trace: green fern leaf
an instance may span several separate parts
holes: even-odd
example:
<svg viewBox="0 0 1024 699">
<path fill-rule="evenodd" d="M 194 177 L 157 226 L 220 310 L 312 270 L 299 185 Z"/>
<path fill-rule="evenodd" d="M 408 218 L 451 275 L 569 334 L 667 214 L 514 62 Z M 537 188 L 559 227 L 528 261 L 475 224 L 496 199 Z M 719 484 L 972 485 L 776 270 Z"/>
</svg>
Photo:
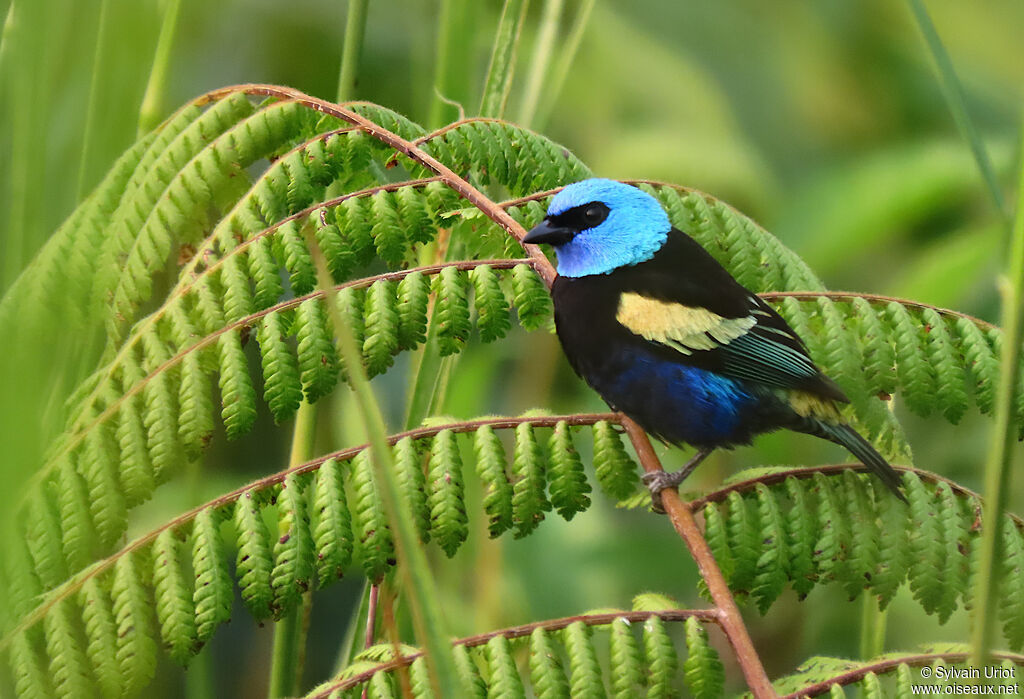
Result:
<svg viewBox="0 0 1024 699">
<path fill-rule="evenodd" d="M 732 588 L 736 589 L 733 578 L 735 567 L 735 561 L 729 542 L 727 519 L 723 517 L 719 508 L 711 503 L 704 507 L 705 538 L 718 566 L 726 580 Z"/>
<path fill-rule="evenodd" d="M 347 279 L 356 263 L 355 254 L 345 245 L 345 241 L 337 225 L 330 223 L 330 224 L 315 227 L 315 238 L 319 247 L 323 254 L 332 277 L 337 284 Z"/>
<path fill-rule="evenodd" d="M 513 699 L 525 699 L 525 691 L 516 666 L 509 640 L 503 636 L 499 635 L 491 638 L 485 646 L 485 656 L 489 672 L 488 691 L 488 696 L 492 696 Z"/>
<path fill-rule="evenodd" d="M 532 331 L 544 326 L 549 320 L 551 316 L 551 302 L 549 294 L 543 282 L 530 266 L 526 264 L 519 264 L 512 269 L 512 281 L 514 293 L 514 301 L 518 314 L 519 322 L 525 330 Z"/>
<path fill-rule="evenodd" d="M 435 311 L 438 345 L 441 356 L 445 356 L 459 352 L 464 345 L 471 331 L 468 295 L 468 285 L 465 275 L 453 267 L 445 267 L 435 278 L 437 297 Z"/>
<path fill-rule="evenodd" d="M 398 304 L 394 282 L 382 280 L 371 285 L 366 293 L 364 312 L 365 316 L 365 336 L 362 349 L 367 373 L 371 377 L 385 372 L 393 362 L 393 356 L 398 350 L 398 333 L 399 319 Z"/>
<path fill-rule="evenodd" d="M 791 506 L 786 514 L 787 548 L 790 554 L 789 561 L 789 573 L 793 589 L 802 600 L 814 587 L 817 579 L 814 558 L 817 528 L 814 511 L 812 507 L 813 498 L 807 495 L 802 482 L 795 478 L 790 477 L 785 479 L 785 487 L 791 502 Z"/>
<path fill-rule="evenodd" d="M 668 634 L 663 621 L 658 616 L 650 616 L 643 624 L 643 641 L 647 672 L 647 698 L 652 699 L 671 696 L 674 690 L 675 677 L 678 670 L 678 660 L 673 642 Z"/>
<path fill-rule="evenodd" d="M 530 653 L 529 660 L 531 681 L 534 695 L 539 699 L 569 699 L 569 689 L 561 663 L 554 646 L 547 632 L 543 629 L 538 627 L 531 632 L 530 639 Z"/>
<path fill-rule="evenodd" d="M 887 308 L 889 320 L 892 325 L 898 357 L 897 372 L 901 385 L 901 393 L 912 410 L 924 416 L 931 414 L 934 399 L 937 394 L 936 380 L 933 369 L 930 365 L 923 347 L 921 334 L 906 308 L 899 303 L 891 302 Z"/>
<path fill-rule="evenodd" d="M 476 460 L 476 469 L 484 490 L 483 495 L 483 507 L 488 519 L 488 530 L 490 538 L 494 538 L 513 526 L 513 489 L 506 472 L 507 464 L 503 445 L 491 426 L 483 425 L 474 434 L 474 449 Z"/>
<path fill-rule="evenodd" d="M 364 197 L 351 197 L 343 201 L 335 210 L 335 219 L 343 240 L 344 247 L 352 252 L 356 266 L 362 266 L 368 264 L 373 258 L 376 250 L 372 233 L 372 216 Z"/>
<path fill-rule="evenodd" d="M 263 498 L 258 491 L 247 491 L 240 496 L 235 505 L 233 518 L 238 544 L 236 564 L 236 574 L 241 597 L 247 608 L 256 619 L 260 620 L 270 616 L 273 593 L 271 578 L 273 567 L 273 560 L 269 533 L 262 515 Z"/>
<path fill-rule="evenodd" d="M 597 659 L 596 651 L 591 638 L 591 628 L 582 622 L 578 621 L 570 624 L 563 631 L 564 642 L 569 659 L 570 675 L 570 692 L 572 697 L 593 698 L 605 696 L 600 666 Z"/>
<path fill-rule="evenodd" d="M 848 560 L 851 571 L 851 578 L 846 590 L 850 598 L 856 597 L 872 580 L 879 562 L 879 541 L 881 536 L 876 523 L 876 506 L 872 498 L 872 492 L 865 482 L 864 478 L 851 471 L 846 471 L 841 475 L 844 482 L 844 498 L 850 518 L 850 532 L 852 540 L 848 550 Z"/>
<path fill-rule="evenodd" d="M 111 592 L 114 608 L 114 615 L 117 626 L 117 650 L 116 657 L 119 665 L 124 692 L 129 695 L 137 693 L 153 678 L 156 662 L 156 645 L 154 639 L 153 619 L 154 607 L 146 586 L 141 579 L 134 555 L 124 555 L 115 562 Z"/>
<path fill-rule="evenodd" d="M 945 623 L 956 609 L 960 595 L 965 593 L 968 580 L 968 558 L 965 554 L 968 549 L 962 549 L 962 544 L 956 533 L 968 530 L 971 523 L 962 521 L 963 510 L 947 482 L 939 482 L 937 491 L 939 502 L 939 516 L 942 521 L 945 570 L 941 576 L 942 586 L 941 598 L 938 604 L 940 623 Z"/>
<path fill-rule="evenodd" d="M 423 461 L 412 438 L 404 437 L 395 443 L 393 450 L 394 467 L 399 480 L 400 490 L 409 503 L 421 542 L 430 541 L 431 527 L 431 507 L 428 503 L 427 492 L 427 481 L 423 467 Z"/>
<path fill-rule="evenodd" d="M 222 515 L 216 509 L 209 507 L 203 509 L 196 517 L 193 524 L 192 566 L 195 577 L 193 600 L 195 606 L 196 636 L 201 645 L 210 639 L 217 627 L 230 619 L 233 596 L 232 582 L 227 566 L 226 555 L 220 530 Z"/>
<path fill-rule="evenodd" d="M 27 542 L 34 564 L 36 574 L 45 589 L 53 588 L 68 576 L 64 557 L 62 553 L 62 538 L 60 521 L 57 514 L 51 506 L 52 499 L 45 499 L 41 493 L 29 499 L 23 536 Z"/>
<path fill-rule="evenodd" d="M 911 555 L 907 533 L 910 514 L 906 503 L 890 495 L 880 482 L 874 482 L 875 502 L 879 509 L 879 526 L 878 533 L 879 565 L 872 577 L 871 584 L 873 591 L 879 596 L 880 608 L 884 609 L 893 598 L 906 577 Z"/>
<path fill-rule="evenodd" d="M 423 657 L 419 657 L 411 663 L 409 670 L 410 680 L 413 696 L 417 699 L 434 699 L 435 695 L 433 692 L 431 679 L 426 661 Z"/>
<path fill-rule="evenodd" d="M 222 403 L 222 417 L 228 439 L 238 438 L 250 429 L 256 417 L 255 392 L 248 374 L 248 369 L 238 332 L 227 332 L 218 339 L 220 362 L 220 374 L 219 381 Z"/>
<path fill-rule="evenodd" d="M 1015 521 L 1008 517 L 1003 522 L 1003 552 L 1002 574 L 999 590 L 999 611 L 1005 637 L 1010 647 L 1017 650 L 1024 646 L 1024 535 Z"/>
<path fill-rule="evenodd" d="M 201 645 L 198 638 L 193 605 L 193 592 L 190 580 L 183 569 L 180 540 L 176 532 L 170 528 L 162 531 L 154 543 L 152 552 L 153 566 L 153 580 L 157 617 L 164 642 L 169 649 L 171 657 L 184 665 Z"/>
<path fill-rule="evenodd" d="M 896 391 L 896 361 L 893 346 L 889 339 L 879 315 L 868 301 L 860 297 L 854 297 L 852 301 L 852 311 L 859 324 L 862 341 L 862 354 L 864 362 L 862 369 L 866 386 L 875 388 L 880 393 L 891 394 Z"/>
<path fill-rule="evenodd" d="M 42 660 L 42 653 L 35 648 L 36 644 L 29 636 L 29 632 L 17 634 L 12 640 L 10 652 L 11 658 L 10 663 L 16 692 L 19 697 L 37 699 L 48 699 L 56 695 L 51 683 L 52 671 L 47 661 Z"/>
<path fill-rule="evenodd" d="M 120 697 L 122 693 L 120 670 L 117 661 L 117 625 L 114 617 L 113 604 L 108 593 L 95 577 L 85 581 L 79 596 L 87 646 L 86 651 L 101 695 L 105 697 Z"/>
<path fill-rule="evenodd" d="M 434 438 L 431 448 L 427 480 L 431 527 L 431 536 L 448 556 L 452 556 L 468 535 L 468 519 L 465 507 L 461 457 L 456 435 L 448 429 L 439 432 Z"/>
<path fill-rule="evenodd" d="M 922 320 L 925 326 L 928 361 L 934 371 L 937 381 L 938 391 L 936 396 L 939 407 L 946 419 L 955 424 L 960 420 L 966 410 L 967 396 L 965 386 L 965 374 L 961 367 L 959 353 L 954 344 L 946 322 L 934 309 L 926 308 L 922 312 Z"/>
<path fill-rule="evenodd" d="M 393 560 L 394 553 L 392 536 L 387 524 L 379 494 L 376 489 L 368 450 L 363 450 L 353 458 L 351 482 L 354 494 L 349 500 L 352 504 L 352 521 L 353 531 L 357 538 L 356 555 L 368 579 L 375 581 L 380 580 Z"/>
<path fill-rule="evenodd" d="M 370 206 L 373 220 L 372 229 L 372 235 L 377 252 L 381 259 L 391 268 L 396 268 L 401 264 L 404 258 L 407 246 L 407 241 L 402 222 L 390 192 L 381 190 L 372 196 Z"/>
<path fill-rule="evenodd" d="M 786 524 L 778 504 L 773 495 L 765 485 L 758 483 L 756 487 L 759 520 L 761 528 L 760 556 L 757 561 L 757 572 L 755 576 L 752 593 L 760 612 L 764 614 L 781 593 L 787 580 L 789 553 L 787 549 Z"/>
<path fill-rule="evenodd" d="M 198 352 L 189 352 L 182 358 L 178 399 L 179 411 L 178 434 L 188 459 L 197 459 L 210 440 L 214 430 L 213 407 L 208 376 Z M 120 416 L 123 422 L 129 422 L 125 427 L 126 433 L 123 437 L 120 424 L 118 431 L 118 441 L 121 447 L 122 459 L 121 473 L 125 488 L 125 497 L 130 506 L 147 500 L 155 487 L 155 475 L 147 453 L 138 451 L 136 444 L 137 427 L 126 414 L 132 409 L 122 408 Z M 135 457 L 126 460 L 128 453 Z"/>
<path fill-rule="evenodd" d="M 252 300 L 252 294 L 246 269 L 240 255 L 235 254 L 227 256 L 222 260 L 219 277 L 223 291 L 225 318 L 228 323 L 233 323 L 239 321 L 254 312 Z"/>
<path fill-rule="evenodd" d="M 264 236 L 254 241 L 249 248 L 248 261 L 250 275 L 254 281 L 255 296 L 253 300 L 256 308 L 267 308 L 275 304 L 284 292 L 279 269 L 270 237 Z"/>
<path fill-rule="evenodd" d="M 80 611 L 71 599 L 64 599 L 57 602 L 44 620 L 47 653 L 52 660 L 50 671 L 56 696 L 72 699 L 95 696 L 96 683 L 85 648 L 84 634 L 79 623 Z"/>
<path fill-rule="evenodd" d="M 497 275 L 489 265 L 480 265 L 471 270 L 470 275 L 474 288 L 474 303 L 477 310 L 477 325 L 482 342 L 491 342 L 505 336 L 511 327 L 509 307 Z"/>
<path fill-rule="evenodd" d="M 846 543 L 851 539 L 849 519 L 843 506 L 843 495 L 835 490 L 828 478 L 816 472 L 814 479 L 817 492 L 819 537 L 816 549 L 816 557 L 819 569 L 825 579 L 830 579 L 842 584 L 852 598 L 863 580 L 851 571 L 847 558 Z"/>
<path fill-rule="evenodd" d="M 258 334 L 264 378 L 264 398 L 268 405 L 275 421 L 279 424 L 292 416 L 300 405 L 303 395 L 298 358 L 284 338 L 288 324 L 279 312 L 271 312 L 264 316 L 260 324 Z"/>
<path fill-rule="evenodd" d="M 960 346 L 973 384 L 975 399 L 981 413 L 990 413 L 994 407 L 996 388 L 999 384 L 999 363 L 989 338 L 975 323 L 960 316 L 955 324 Z"/>
<path fill-rule="evenodd" d="M 308 401 L 312 403 L 332 391 L 337 382 L 340 370 L 338 357 L 322 299 L 314 298 L 301 303 L 296 309 L 295 322 L 295 330 L 298 342 L 298 361 L 302 384 Z"/>
<path fill-rule="evenodd" d="M 908 473 L 904 477 L 904 485 L 906 490 L 912 522 L 910 547 L 912 555 L 909 573 L 910 588 L 914 596 L 929 614 L 936 613 L 942 614 L 943 582 L 942 578 L 946 560 L 945 538 L 941 516 L 936 505 L 935 492 L 924 484 L 916 474 Z"/>
<path fill-rule="evenodd" d="M 595 473 L 598 482 L 607 495 L 615 500 L 624 500 L 635 493 L 639 482 L 635 463 L 629 458 L 618 434 L 608 421 L 598 421 L 593 426 L 593 458 Z"/>
<path fill-rule="evenodd" d="M 642 660 L 639 647 L 629 622 L 623 618 L 617 618 L 611 623 L 610 638 L 610 671 L 613 696 L 617 699 L 630 699 L 638 695 L 638 690 L 644 680 Z"/>
<path fill-rule="evenodd" d="M 277 498 L 278 520 L 277 540 L 274 545 L 274 566 L 271 575 L 271 582 L 274 592 L 273 610 L 276 619 L 286 615 L 298 602 L 303 592 L 311 589 L 314 571 L 314 544 L 309 519 L 306 492 L 308 480 L 305 474 L 290 473 L 283 482 Z"/>
<path fill-rule="evenodd" d="M 587 494 L 592 490 L 586 478 L 580 458 L 573 444 L 570 429 L 566 422 L 560 421 L 554 428 L 549 443 L 550 482 L 549 487 L 551 503 L 560 516 L 568 521 L 577 513 L 589 508 L 590 500 Z"/>
<path fill-rule="evenodd" d="M 428 199 L 420 189 L 413 187 L 399 187 L 394 193 L 396 204 L 401 217 L 402 228 L 411 243 L 427 243 L 433 238 L 435 231 L 434 222 L 428 209 Z"/>
<path fill-rule="evenodd" d="M 545 495 L 545 482 L 544 459 L 532 427 L 529 423 L 522 423 L 515 428 L 515 445 L 512 469 L 513 499 L 513 509 L 516 528 L 515 537 L 520 538 L 530 533 L 544 519 L 544 512 L 550 510 L 551 506 Z"/>
<path fill-rule="evenodd" d="M 106 424 L 99 424 L 86 435 L 84 458 L 85 482 L 88 489 L 88 499 L 92 521 L 100 546 L 106 548 L 112 546 L 126 527 L 126 514 L 127 508 L 115 468 L 118 463 L 118 450 L 111 428 Z"/>
<path fill-rule="evenodd" d="M 352 559 L 353 541 L 351 517 L 347 504 L 341 465 L 333 459 L 328 459 L 317 469 L 312 512 L 312 528 L 316 551 L 319 587 L 325 587 L 334 580 L 341 578 L 344 571 L 348 569 Z"/>
<path fill-rule="evenodd" d="M 87 565 L 94 550 L 96 542 L 96 536 L 90 511 L 89 496 L 85 483 L 70 461 L 65 461 L 60 466 L 55 483 L 58 507 L 60 514 L 60 527 L 63 558 L 72 570 L 79 570 Z"/>
<path fill-rule="evenodd" d="M 722 696 L 725 682 L 724 668 L 717 652 L 709 644 L 706 629 L 693 617 L 688 617 L 685 622 L 687 657 L 683 664 L 684 678 L 687 686 L 695 699 L 711 699 Z"/>
<path fill-rule="evenodd" d="M 460 676 L 462 688 L 467 691 L 472 699 L 487 699 L 487 686 L 481 676 L 479 671 L 468 650 L 464 645 L 454 645 L 453 652 L 456 668 Z"/>
<path fill-rule="evenodd" d="M 728 510 L 727 527 L 729 546 L 733 553 L 733 568 L 731 584 L 735 590 L 747 592 L 752 590 L 756 579 L 757 565 L 761 550 L 760 526 L 756 512 L 738 492 L 732 490 L 728 497 Z"/>
<path fill-rule="evenodd" d="M 414 349 L 425 341 L 427 324 L 427 315 L 430 291 L 430 279 L 419 272 L 413 272 L 403 277 L 398 286 L 398 295 L 399 299 L 398 310 L 399 317 L 398 336 L 398 348 L 404 350 Z"/>
<path fill-rule="evenodd" d="M 156 486 L 156 473 L 148 451 L 146 430 L 143 420 L 139 395 L 127 396 L 118 414 L 116 438 L 120 452 L 120 470 L 126 505 L 132 507 L 148 499 Z M 183 367 L 179 398 L 182 413 L 179 419 L 179 434 L 187 445 L 191 443 L 191 438 L 195 433 L 191 430 L 198 426 L 196 419 L 199 414 L 193 401 L 193 391 L 197 386 L 194 371 L 197 358 L 190 355 Z M 207 386 L 199 386 L 207 405 L 212 407 Z M 210 421 L 212 426 L 212 415 L 208 413 Z"/>
</svg>

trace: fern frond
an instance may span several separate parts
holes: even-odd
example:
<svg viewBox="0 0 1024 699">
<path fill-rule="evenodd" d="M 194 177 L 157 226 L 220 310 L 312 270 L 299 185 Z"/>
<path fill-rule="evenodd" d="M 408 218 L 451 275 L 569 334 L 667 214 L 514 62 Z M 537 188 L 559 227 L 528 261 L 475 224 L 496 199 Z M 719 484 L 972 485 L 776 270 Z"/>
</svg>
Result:
<svg viewBox="0 0 1024 699">
<path fill-rule="evenodd" d="M 941 692 L 955 680 L 944 680 L 942 676 L 934 673 L 927 677 L 920 674 L 920 668 L 940 665 L 951 672 L 957 670 L 965 673 L 962 677 L 968 677 L 966 664 L 969 654 L 958 649 L 925 649 L 917 653 L 889 653 L 872 660 L 860 662 L 828 657 L 814 657 L 802 664 L 795 673 L 775 682 L 774 687 L 783 699 L 820 696 L 829 691 L 842 693 L 842 687 L 858 687 L 865 696 L 910 696 L 910 685 L 933 685 Z M 1013 685 L 1013 676 L 1024 668 L 1024 656 L 1001 652 L 993 653 L 993 662 L 999 661 L 1008 669 L 1006 678 L 993 684 Z"/>
<path fill-rule="evenodd" d="M 221 413 L 229 439 L 248 431 L 256 417 L 256 395 L 242 341 L 255 326 L 264 377 L 262 393 L 277 421 L 289 418 L 303 394 L 312 400 L 332 391 L 340 372 L 332 330 L 323 305 L 323 290 L 276 304 L 228 324 L 227 315 L 211 291 L 199 300 L 195 315 L 208 317 L 198 325 L 213 328 L 203 336 L 187 311 L 170 314 L 166 334 L 142 334 L 143 354 L 127 350 L 121 357 L 120 380 L 97 385 L 106 387 L 107 399 L 82 415 L 82 428 L 55 455 L 48 470 L 71 463 L 79 476 L 73 482 L 65 472 L 62 488 L 53 475 L 50 486 L 64 493 L 64 503 L 73 501 L 74 483 L 85 482 L 89 499 L 78 497 L 77 506 L 66 505 L 64 530 L 38 529 L 34 536 L 43 537 L 61 531 L 58 542 L 67 536 L 67 554 L 78 559 L 67 562 L 74 571 L 86 564 L 90 549 L 80 545 L 95 536 L 106 547 L 124 532 L 126 509 L 148 498 L 156 484 L 164 481 L 205 446 L 213 429 L 211 372 L 216 374 L 221 394 Z M 339 303 L 361 332 L 367 364 L 385 365 L 399 349 L 410 349 L 423 338 L 428 320 L 426 280 L 443 273 L 459 289 L 468 290 L 473 269 L 485 265 L 499 275 L 510 274 L 522 263 L 518 259 L 451 263 L 380 275 L 340 286 Z M 459 318 L 459 343 L 469 334 L 470 302 L 464 294 L 449 297 L 448 309 Z M 74 455 L 73 461 L 60 461 L 62 453 Z M 368 290 L 369 305 L 357 297 Z M 526 266 L 520 277 L 536 276 Z M 81 505 L 87 501 L 91 512 L 85 515 Z M 118 370 L 116 363 L 100 374 Z M 38 479 L 46 484 L 48 469 Z M 52 545 L 39 547 L 42 556 Z"/>
<path fill-rule="evenodd" d="M 145 555 L 153 562 L 145 567 L 154 572 L 152 582 L 135 572 L 123 582 L 138 594 L 155 597 L 161 634 L 177 659 L 197 650 L 229 616 L 234 591 L 221 522 L 229 512 L 237 551 L 234 577 L 246 606 L 257 619 L 286 612 L 316 582 L 322 587 L 339 578 L 355 562 L 370 579 L 379 579 L 394 563 L 394 544 L 374 482 L 367 448 L 362 446 L 330 454 L 240 488 L 186 514 L 131 543 L 102 562 L 45 594 L 14 629 L 23 630 L 43 621 L 57 602 L 77 593 L 87 581 L 105 576 L 124 559 Z M 473 435 L 477 460 L 473 470 L 483 473 L 496 485 L 484 507 L 502 515 L 503 531 L 513 523 L 513 513 L 523 514 L 527 496 L 533 508 L 546 501 L 544 473 L 553 469 L 537 438 L 536 430 L 550 430 L 564 460 L 571 429 L 605 429 L 615 415 L 604 414 L 494 418 L 420 428 L 390 437 L 406 492 L 426 531 L 451 556 L 468 536 L 468 519 L 463 482 L 463 435 Z M 41 517 L 50 517 L 56 530 L 56 550 L 34 549 L 36 570 L 45 572 L 61 564 L 58 516 L 42 501 L 35 501 Z M 506 480 L 503 464 L 517 461 L 532 480 L 531 490 L 518 490 Z M 495 430 L 515 431 L 515 456 L 507 454 Z M 185 581 L 186 564 L 178 547 L 190 548 L 194 584 Z M 264 511 L 276 512 L 279 525 L 273 539 L 265 524 Z M 584 478 L 572 486 L 578 493 L 590 487 Z M 429 465 L 427 476 L 420 470 L 424 458 Z M 636 469 L 628 459 L 620 468 Z M 186 610 L 194 617 L 194 623 L 183 617 Z M 9 643 L 13 631 L 0 644 Z"/>
<path fill-rule="evenodd" d="M 473 696 L 526 696 L 528 686 L 536 697 L 603 697 L 609 685 L 621 696 L 678 696 L 681 686 L 677 674 L 679 653 L 666 624 L 686 623 L 687 684 L 698 697 L 719 696 L 725 678 L 716 652 L 709 644 L 701 626 L 713 621 L 713 615 L 703 611 L 666 608 L 657 610 L 596 613 L 537 622 L 469 637 L 453 642 L 457 664 Z M 373 691 L 374 683 L 390 682 L 398 668 L 413 666 L 424 657 L 421 651 L 407 648 L 399 658 L 394 656 L 389 645 L 371 648 L 359 657 L 377 662 L 350 667 L 333 680 L 316 687 L 305 699 L 324 699 L 369 687 Z M 613 650 L 607 663 L 599 658 L 595 637 L 607 633 Z M 528 639 L 528 658 L 519 663 L 513 649 L 518 639 Z M 634 628 L 642 628 L 646 658 L 642 659 Z M 487 670 L 480 674 L 477 662 Z M 570 677 L 566 678 L 566 663 Z"/>
<path fill-rule="evenodd" d="M 851 599 L 869 590 L 884 608 L 906 580 L 921 606 L 944 622 L 970 592 L 969 563 L 980 541 L 980 528 L 976 514 L 981 505 L 977 495 L 938 476 L 917 469 L 901 468 L 909 506 L 896 499 L 870 475 L 855 473 L 862 465 L 799 468 L 753 469 L 748 477 L 739 474 L 726 486 L 688 504 L 693 512 L 704 512 L 705 536 L 729 585 L 737 593 L 751 592 L 764 609 L 787 581 L 799 595 L 805 595 L 818 583 L 837 583 Z M 1009 563 L 1002 572 L 1006 585 L 1014 585 L 1020 574 L 1012 552 L 1024 544 L 1024 523 L 1018 518 L 1008 518 L 1005 532 Z M 1018 596 L 1011 594 L 1000 613 L 1010 648 L 1020 648 Z M 781 526 L 786 534 L 786 547 L 772 545 Z M 783 522 L 774 512 L 789 512 Z"/>
</svg>

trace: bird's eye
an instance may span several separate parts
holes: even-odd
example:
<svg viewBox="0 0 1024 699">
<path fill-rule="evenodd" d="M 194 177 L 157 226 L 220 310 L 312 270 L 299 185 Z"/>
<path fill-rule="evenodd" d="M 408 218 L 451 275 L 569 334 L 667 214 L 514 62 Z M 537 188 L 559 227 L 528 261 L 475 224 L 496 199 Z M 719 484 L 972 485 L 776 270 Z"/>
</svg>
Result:
<svg viewBox="0 0 1024 699">
<path fill-rule="evenodd" d="M 594 203 L 587 206 L 584 212 L 584 219 L 589 228 L 598 225 L 606 219 L 609 212 L 608 207 L 600 203 Z"/>
</svg>

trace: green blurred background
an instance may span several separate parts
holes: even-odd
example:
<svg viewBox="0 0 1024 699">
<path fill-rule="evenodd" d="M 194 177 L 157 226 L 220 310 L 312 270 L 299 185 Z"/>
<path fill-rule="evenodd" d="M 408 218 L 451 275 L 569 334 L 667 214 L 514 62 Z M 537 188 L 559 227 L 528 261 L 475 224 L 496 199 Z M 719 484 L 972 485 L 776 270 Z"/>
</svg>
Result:
<svg viewBox="0 0 1024 699">
<path fill-rule="evenodd" d="M 967 146 L 956 132 L 927 51 L 906 2 L 900 0 L 679 2 L 598 0 L 563 90 L 543 93 L 539 115 L 530 125 L 571 149 L 603 177 L 659 179 L 700 188 L 741 208 L 803 257 L 830 287 L 903 296 L 997 320 L 994 277 L 1002 261 L 1002 226 Z M 0 289 L 6 289 L 51 232 L 136 136 L 140 105 L 165 9 L 155 0 L 19 0 L 0 0 L 0 16 L 7 16 L 0 54 Z M 698 606 L 695 568 L 666 521 L 647 512 L 619 510 L 597 493 L 594 507 L 568 525 L 551 514 L 535 536 L 487 541 L 481 526 L 451 562 L 432 549 L 452 631 L 458 635 L 606 606 L 627 606 L 632 595 L 653 589 Z M 181 0 L 163 113 L 207 90 L 244 81 L 282 83 L 332 100 L 336 95 L 346 4 L 335 0 Z M 1024 94 L 1024 5 L 1017 0 L 934 0 L 927 5 L 964 86 L 969 107 L 1007 192 L 1020 150 L 1013 137 Z M 551 335 L 519 333 L 485 350 L 473 345 L 461 359 L 443 413 L 463 417 L 544 407 L 559 411 L 603 408 L 571 373 Z M 455 119 L 456 107 L 435 107 L 434 73 L 439 0 L 371 1 L 356 96 L 395 109 L 428 126 L 434 112 Z M 861 605 L 830 588 L 816 590 L 804 604 L 787 595 L 763 619 L 750 607 L 746 614 L 771 676 L 787 673 L 811 654 L 856 655 Z M 263 415 L 252 434 L 229 448 L 219 436 L 202 464 L 134 514 L 130 537 L 246 481 L 285 466 L 290 432 Z M 59 381 L 2 386 L 4 479 L 21 481 L 39 449 L 60 429 L 62 395 L 47 395 L 48 386 L 75 384 L 77 369 L 45 366 Z M 989 421 L 971 413 L 957 426 L 908 416 L 905 422 L 917 465 L 979 490 Z M 241 608 L 210 645 L 217 697 L 263 694 L 272 629 L 255 627 Z M 808 438 L 779 435 L 709 461 L 689 485 L 707 489 L 735 470 L 760 464 L 823 463 L 844 458 L 838 450 Z M 501 3 L 469 3 L 457 66 L 444 97 L 476 112 Z M 315 596 L 305 686 L 328 677 L 362 582 L 354 577 Z M 887 647 L 908 649 L 923 641 L 967 639 L 963 611 L 941 628 L 902 591 L 890 614 Z M 400 423 L 409 366 L 406 358 L 375 383 L 394 428 Z M 321 412 L 320 451 L 349 444 L 355 431 L 339 391 L 336 410 Z M 520 64 L 506 116 L 516 121 L 542 3 L 534 0 L 520 46 Z M 179 696 L 186 690 L 185 674 L 164 659 L 153 696 Z M 1024 478 L 1018 477 L 1010 509 L 1022 512 Z M 567 0 L 561 38 L 579 6 Z M 666 465 L 679 463 L 686 454 L 666 449 Z M 94 137 L 82 145 L 90 120 Z"/>
</svg>

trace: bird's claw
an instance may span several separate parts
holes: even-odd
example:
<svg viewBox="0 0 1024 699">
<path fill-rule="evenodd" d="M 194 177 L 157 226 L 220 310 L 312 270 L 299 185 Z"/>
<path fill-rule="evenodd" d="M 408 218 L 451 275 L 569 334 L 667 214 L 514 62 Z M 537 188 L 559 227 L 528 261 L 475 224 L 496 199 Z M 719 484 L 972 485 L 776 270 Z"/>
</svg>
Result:
<svg viewBox="0 0 1024 699">
<path fill-rule="evenodd" d="M 672 473 L 659 470 L 643 473 L 641 479 L 651 493 L 652 509 L 655 513 L 664 514 L 665 510 L 662 501 L 661 492 L 666 489 L 678 487 L 680 481 L 679 477 L 679 472 Z"/>
</svg>

